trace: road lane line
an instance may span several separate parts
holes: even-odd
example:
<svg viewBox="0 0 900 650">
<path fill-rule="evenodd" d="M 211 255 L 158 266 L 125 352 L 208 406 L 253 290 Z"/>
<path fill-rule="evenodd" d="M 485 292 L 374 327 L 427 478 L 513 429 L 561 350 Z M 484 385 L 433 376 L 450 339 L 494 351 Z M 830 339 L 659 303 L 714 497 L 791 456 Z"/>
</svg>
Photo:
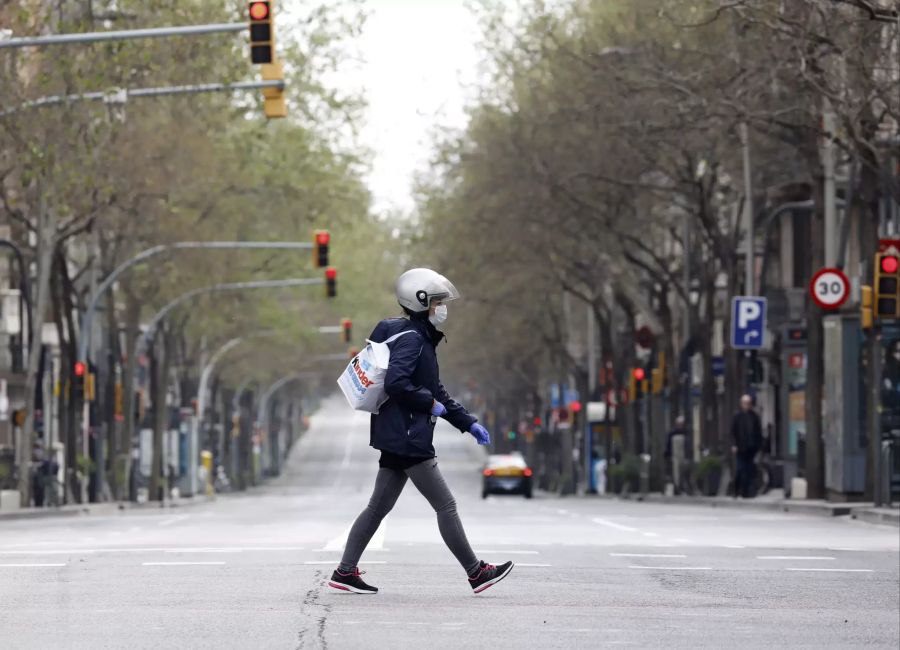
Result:
<svg viewBox="0 0 900 650">
<path fill-rule="evenodd" d="M 762 560 L 789 560 L 812 561 L 832 561 L 836 558 L 828 556 L 757 556 L 757 559 Z"/>
<path fill-rule="evenodd" d="M 688 571 L 695 570 L 711 570 L 711 567 L 685 567 L 663 566 L 649 566 L 629 565 L 628 568 L 631 569 L 660 570 Z"/>
<path fill-rule="evenodd" d="M 650 532 L 645 532 L 641 534 L 646 537 L 659 537 L 659 535 L 658 533 Z"/>
<path fill-rule="evenodd" d="M 243 550 L 239 548 L 193 548 L 179 549 L 166 549 L 164 553 L 239 553 Z"/>
<path fill-rule="evenodd" d="M 526 555 L 537 555 L 540 553 L 538 551 L 528 550 L 484 550 L 480 549 L 475 551 L 476 553 L 485 555 L 490 554 L 502 555 L 506 554 L 513 555 L 511 554 Z"/>
<path fill-rule="evenodd" d="M 739 545 L 723 545 L 724 548 L 735 549 L 743 549 L 747 547 L 740 545 Z"/>
<path fill-rule="evenodd" d="M 11 568 L 25 568 L 48 567 L 61 567 L 68 566 L 64 563 L 15 563 L 13 564 L 0 564 L 0 567 Z"/>
<path fill-rule="evenodd" d="M 652 554 L 630 553 L 608 553 L 612 557 L 629 557 L 652 558 L 686 558 L 687 556 L 683 554 Z"/>
<path fill-rule="evenodd" d="M 163 527 L 169 526 L 185 520 L 191 517 L 187 514 L 180 514 L 166 519 L 160 522 L 159 522 L 158 526 Z"/>
<path fill-rule="evenodd" d="M 535 563 L 516 563 L 514 567 L 551 567 L 551 564 Z"/>
<path fill-rule="evenodd" d="M 628 532 L 638 532 L 638 529 L 628 526 L 620 524 L 601 518 L 594 518 L 591 520 L 595 523 L 612 528 L 618 530 Z"/>
<path fill-rule="evenodd" d="M 786 568 L 785 570 L 789 571 L 810 572 L 840 572 L 863 573 L 870 573 L 875 571 L 871 569 L 849 569 L 827 568 Z"/>
<path fill-rule="evenodd" d="M 91 554 L 97 551 L 89 549 L 84 550 L 78 549 L 67 549 L 65 550 L 29 550 L 7 551 L 0 551 L 0 555 L 58 555 L 81 554 Z"/>
<path fill-rule="evenodd" d="M 186 561 L 182 562 L 143 562 L 140 566 L 202 566 L 225 565 L 225 561 L 205 561 L 189 562 Z"/>
<path fill-rule="evenodd" d="M 691 540 L 683 538 L 674 538 L 673 541 L 679 543 L 689 544 L 693 543 Z"/>
<path fill-rule="evenodd" d="M 342 562 L 339 560 L 311 560 L 302 564 L 329 564 L 333 566 L 336 566 Z M 387 564 L 387 560 L 361 560 L 359 564 Z"/>
</svg>

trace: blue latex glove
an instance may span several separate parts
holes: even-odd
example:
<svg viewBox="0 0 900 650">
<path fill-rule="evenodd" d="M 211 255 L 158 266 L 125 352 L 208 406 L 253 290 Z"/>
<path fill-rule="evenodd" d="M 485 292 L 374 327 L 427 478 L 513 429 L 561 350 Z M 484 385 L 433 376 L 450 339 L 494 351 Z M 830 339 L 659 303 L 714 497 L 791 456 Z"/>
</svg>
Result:
<svg viewBox="0 0 900 650">
<path fill-rule="evenodd" d="M 479 445 L 488 445 L 491 441 L 489 432 L 483 426 L 476 422 L 470 426 L 469 431 L 475 438 Z"/>
<path fill-rule="evenodd" d="M 443 416 L 447 411 L 446 407 L 440 402 L 434 401 L 433 405 L 431 409 L 431 415 L 435 418 Z"/>
</svg>

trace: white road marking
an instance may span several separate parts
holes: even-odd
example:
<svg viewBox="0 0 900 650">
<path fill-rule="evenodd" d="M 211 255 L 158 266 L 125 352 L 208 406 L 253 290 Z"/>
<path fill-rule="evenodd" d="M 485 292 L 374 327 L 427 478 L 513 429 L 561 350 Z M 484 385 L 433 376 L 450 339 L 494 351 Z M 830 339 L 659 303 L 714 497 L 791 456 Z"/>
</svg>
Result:
<svg viewBox="0 0 900 650">
<path fill-rule="evenodd" d="M 732 549 L 743 549 L 747 547 L 740 545 L 725 545 L 722 547 Z"/>
<path fill-rule="evenodd" d="M 861 572 L 870 573 L 875 571 L 871 569 L 848 569 L 826 568 L 787 568 L 784 570 L 790 571 L 811 572 Z"/>
<path fill-rule="evenodd" d="M 516 563 L 515 566 L 518 567 L 551 567 L 552 565 L 551 564 L 535 563 Z"/>
<path fill-rule="evenodd" d="M 311 560 L 302 564 L 330 564 L 336 566 L 342 562 L 339 560 Z M 387 564 L 386 560 L 371 560 L 367 561 L 363 560 L 359 564 Z"/>
<path fill-rule="evenodd" d="M 689 570 L 711 570 L 711 567 L 684 567 L 662 566 L 645 566 L 631 565 L 627 567 L 631 569 L 660 570 L 673 570 L 678 571 Z"/>
<path fill-rule="evenodd" d="M 812 561 L 832 561 L 836 558 L 828 556 L 757 556 L 757 559 L 762 560 L 789 560 Z"/>
<path fill-rule="evenodd" d="M 191 517 L 187 514 L 180 514 L 166 519 L 160 522 L 159 522 L 158 526 L 163 527 L 169 526 L 185 520 Z"/>
<path fill-rule="evenodd" d="M 657 533 L 649 532 L 645 532 L 641 534 L 646 537 L 659 537 L 659 534 Z"/>
<path fill-rule="evenodd" d="M 638 532 L 638 529 L 628 526 L 620 524 L 601 518 L 594 518 L 591 520 L 595 523 L 615 529 L 627 532 Z"/>
<path fill-rule="evenodd" d="M 321 550 L 326 551 L 338 551 L 343 550 L 351 528 L 353 524 L 351 524 L 338 536 L 329 541 Z"/>
<path fill-rule="evenodd" d="M 0 550 L 0 555 L 81 555 L 101 553 L 216 553 L 237 553 L 245 551 L 264 552 L 303 551 L 305 547 L 293 546 L 282 546 L 272 547 L 255 546 L 251 547 L 161 547 L 80 549 L 14 550 Z"/>
<path fill-rule="evenodd" d="M 202 566 L 225 565 L 225 561 L 204 561 L 200 562 L 143 562 L 140 566 Z"/>
<path fill-rule="evenodd" d="M 489 554 L 500 555 L 510 555 L 514 554 L 523 555 L 536 555 L 540 553 L 538 551 L 528 550 L 482 550 L 480 549 L 475 551 L 476 553 L 485 555 Z"/>
<path fill-rule="evenodd" d="M 691 540 L 683 538 L 675 538 L 673 541 L 680 543 L 688 544 L 693 543 Z"/>
<path fill-rule="evenodd" d="M 329 541 L 323 548 L 315 550 L 327 552 L 341 551 L 345 548 L 347 539 L 353 524 L 351 524 L 338 536 Z M 372 538 L 366 550 L 377 551 L 381 551 L 385 550 L 384 545 L 386 534 L 386 519 L 382 521 Z"/>
<path fill-rule="evenodd" d="M 563 515 L 569 514 L 569 511 L 565 509 L 557 509 L 557 513 Z"/>
<path fill-rule="evenodd" d="M 239 553 L 243 550 L 239 548 L 190 548 L 188 549 L 166 549 L 164 553 L 205 553 Z"/>
<path fill-rule="evenodd" d="M 653 558 L 685 558 L 688 556 L 681 554 L 652 554 L 630 553 L 608 553 L 612 557 L 630 557 Z"/>
<path fill-rule="evenodd" d="M 64 563 L 19 563 L 15 564 L 0 564 L 0 567 L 15 568 L 47 567 L 63 567 L 67 565 Z"/>
</svg>

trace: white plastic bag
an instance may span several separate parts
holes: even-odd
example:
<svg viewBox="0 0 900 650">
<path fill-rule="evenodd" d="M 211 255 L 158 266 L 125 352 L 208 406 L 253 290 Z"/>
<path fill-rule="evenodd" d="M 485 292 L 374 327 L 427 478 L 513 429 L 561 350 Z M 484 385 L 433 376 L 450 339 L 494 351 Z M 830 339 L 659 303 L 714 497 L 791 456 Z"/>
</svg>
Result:
<svg viewBox="0 0 900 650">
<path fill-rule="evenodd" d="M 377 414 L 381 406 L 389 399 L 384 389 L 384 383 L 390 359 L 390 349 L 388 344 L 413 330 L 406 330 L 391 337 L 381 344 L 367 340 L 367 345 L 357 356 L 353 358 L 337 381 L 339 386 L 353 409 Z"/>
</svg>

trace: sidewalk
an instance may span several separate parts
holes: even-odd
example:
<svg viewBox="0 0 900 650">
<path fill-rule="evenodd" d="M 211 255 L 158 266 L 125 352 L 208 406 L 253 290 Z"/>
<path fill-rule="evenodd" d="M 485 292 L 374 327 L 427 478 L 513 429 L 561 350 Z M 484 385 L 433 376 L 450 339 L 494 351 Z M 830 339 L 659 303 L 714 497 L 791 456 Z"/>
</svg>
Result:
<svg viewBox="0 0 900 650">
<path fill-rule="evenodd" d="M 694 505 L 714 507 L 735 508 L 799 513 L 830 517 L 845 516 L 873 523 L 900 526 L 900 508 L 875 508 L 871 502 L 834 503 L 823 500 L 801 500 L 785 499 L 782 490 L 773 490 L 767 494 L 751 499 L 736 499 L 725 496 L 666 496 L 660 493 L 623 495 L 618 498 L 629 500 L 644 501 L 651 503 L 674 503 L 684 505 Z"/>
<path fill-rule="evenodd" d="M 0 522 L 24 519 L 36 519 L 56 517 L 99 516 L 109 516 L 125 510 L 142 509 L 140 510 L 177 508 L 203 504 L 210 501 L 204 496 L 168 499 L 164 502 L 147 502 L 143 503 L 119 502 L 96 503 L 67 505 L 58 507 L 48 507 L 40 508 L 32 507 L 0 512 Z"/>
</svg>

